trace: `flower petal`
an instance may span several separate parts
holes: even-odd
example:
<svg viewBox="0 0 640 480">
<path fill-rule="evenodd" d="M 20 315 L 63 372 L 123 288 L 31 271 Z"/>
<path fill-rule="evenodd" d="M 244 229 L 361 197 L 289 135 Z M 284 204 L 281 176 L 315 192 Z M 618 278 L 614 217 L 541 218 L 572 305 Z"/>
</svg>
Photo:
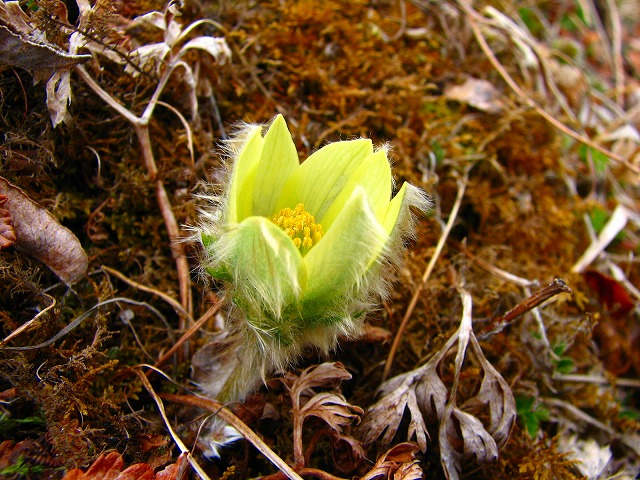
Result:
<svg viewBox="0 0 640 480">
<path fill-rule="evenodd" d="M 392 189 L 392 179 L 391 170 L 385 150 L 380 150 L 367 156 L 364 160 L 348 179 L 342 190 L 335 199 L 325 214 L 317 219 L 318 223 L 322 224 L 325 231 L 332 224 L 358 185 L 363 187 L 376 218 L 381 222 L 386 214 L 391 197 Z"/>
<path fill-rule="evenodd" d="M 289 178 L 285 184 L 275 210 L 287 207 L 292 208 L 299 203 L 303 203 L 306 211 L 315 216 L 317 220 L 323 218 L 354 173 L 368 156 L 373 153 L 373 148 L 370 140 L 359 139 L 351 141 L 337 142 L 325 146 L 310 156 L 302 164 Z M 328 225 L 322 225 L 327 229 Z"/>
<path fill-rule="evenodd" d="M 266 218 L 253 216 L 246 219 L 230 231 L 212 246 L 220 263 L 224 264 L 237 288 L 237 296 L 234 300 L 244 309 L 249 312 L 248 317 L 259 318 L 266 316 L 273 318 L 277 321 L 286 306 L 295 301 L 304 287 L 305 279 L 305 270 L 301 254 L 292 241 L 282 230 Z"/>
<path fill-rule="evenodd" d="M 366 272 L 371 264 L 382 252 L 388 236 L 377 220 L 368 203 L 364 187 L 358 186 L 330 229 L 322 239 L 304 258 L 308 277 L 303 299 L 304 309 L 308 311 L 320 310 L 326 306 L 333 306 L 337 300 L 348 301 L 361 287 Z"/>
<path fill-rule="evenodd" d="M 245 139 L 237 156 L 234 162 L 230 185 L 230 190 L 228 194 L 227 217 L 226 219 L 228 223 L 233 224 L 238 223 L 247 217 L 251 215 L 253 204 L 253 196 L 245 193 L 251 190 L 252 192 L 258 163 L 261 159 L 261 155 L 264 143 L 261 133 L 261 127 L 251 126 L 245 134 Z"/>
<path fill-rule="evenodd" d="M 276 203 L 288 178 L 299 166 L 299 159 L 295 145 L 282 115 L 278 115 L 273 122 L 264 138 L 264 143 L 260 160 L 255 177 L 253 196 L 253 215 L 257 215 L 269 217 L 277 212 Z"/>
</svg>

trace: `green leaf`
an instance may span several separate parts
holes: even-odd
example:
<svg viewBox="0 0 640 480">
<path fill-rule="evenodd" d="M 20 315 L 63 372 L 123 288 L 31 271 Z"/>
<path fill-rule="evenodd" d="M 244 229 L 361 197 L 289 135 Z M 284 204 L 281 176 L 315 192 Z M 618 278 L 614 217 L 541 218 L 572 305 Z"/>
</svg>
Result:
<svg viewBox="0 0 640 480">
<path fill-rule="evenodd" d="M 354 191 L 351 197 L 342 211 L 320 242 L 305 256 L 308 277 L 304 300 L 306 306 L 330 305 L 337 300 L 347 298 L 355 293 L 372 261 L 380 255 L 388 236 L 376 219 L 368 203 L 364 188 L 359 186 Z"/>
<path fill-rule="evenodd" d="M 299 161 L 297 151 L 285 121 L 282 115 L 278 115 L 272 124 L 264 138 L 264 145 L 256 173 L 253 194 L 253 214 L 268 217 L 277 212 L 276 203 L 288 178 L 299 166 Z"/>
<path fill-rule="evenodd" d="M 275 212 L 286 207 L 294 208 L 298 203 L 303 203 L 306 211 L 310 213 L 315 217 L 317 222 L 322 223 L 325 231 L 329 229 L 330 223 L 324 224 L 323 219 L 352 176 L 362 164 L 369 154 L 374 153 L 371 140 L 360 140 L 337 142 L 325 146 L 310 156 L 288 179 L 276 207 Z"/>
<path fill-rule="evenodd" d="M 5 476 L 14 475 L 18 475 L 25 476 L 31 474 L 44 472 L 44 467 L 39 465 L 32 465 L 26 462 L 23 457 L 19 457 L 15 463 L 6 467 L 0 471 L 0 475 Z"/>
<path fill-rule="evenodd" d="M 544 405 L 536 403 L 536 398 L 524 396 L 516 396 L 516 409 L 518 417 L 524 426 L 528 434 L 531 438 L 535 438 L 540 428 L 540 422 L 545 421 L 549 419 L 549 410 Z"/>
<path fill-rule="evenodd" d="M 599 151 L 585 145 L 581 144 L 578 151 L 578 155 L 581 160 L 586 164 L 588 164 L 590 154 L 594 165 L 596 172 L 601 174 L 605 172 L 607 168 L 609 161 L 609 157 L 603 153 Z"/>
</svg>

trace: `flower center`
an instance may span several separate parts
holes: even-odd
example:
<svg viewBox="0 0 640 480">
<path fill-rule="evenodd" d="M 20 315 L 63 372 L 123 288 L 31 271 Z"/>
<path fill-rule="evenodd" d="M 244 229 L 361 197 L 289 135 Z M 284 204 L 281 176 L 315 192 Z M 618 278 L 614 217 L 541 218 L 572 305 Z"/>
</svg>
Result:
<svg viewBox="0 0 640 480">
<path fill-rule="evenodd" d="M 302 253 L 306 253 L 309 249 L 318 243 L 324 234 L 321 224 L 315 223 L 315 218 L 304 209 L 304 204 L 300 203 L 293 209 L 287 207 L 281 210 L 271 218 L 272 222 L 281 228 L 293 241 L 295 245 Z"/>
</svg>

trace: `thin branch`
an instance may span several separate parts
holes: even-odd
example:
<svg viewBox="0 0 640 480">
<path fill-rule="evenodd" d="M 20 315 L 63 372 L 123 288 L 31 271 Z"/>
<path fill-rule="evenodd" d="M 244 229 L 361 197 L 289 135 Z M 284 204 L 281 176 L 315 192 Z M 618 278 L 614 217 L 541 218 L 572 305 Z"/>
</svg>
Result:
<svg viewBox="0 0 640 480">
<path fill-rule="evenodd" d="M 190 328 L 182 336 L 161 358 L 157 360 L 154 366 L 158 367 L 164 363 L 169 358 L 195 333 L 218 312 L 224 300 L 220 300 L 213 306 L 199 319 L 195 322 L 193 322 Z"/>
<path fill-rule="evenodd" d="M 562 279 L 555 279 L 551 284 L 539 290 L 523 301 L 518 304 L 502 316 L 496 318 L 484 329 L 485 331 L 477 336 L 478 339 L 483 340 L 491 336 L 500 332 L 519 317 L 540 305 L 547 300 L 561 293 L 572 293 L 572 291 Z"/>
<path fill-rule="evenodd" d="M 302 480 L 302 478 L 281 458 L 267 446 L 265 442 L 252 430 L 234 414 L 221 403 L 201 397 L 170 394 L 162 394 L 161 397 L 167 400 L 183 404 L 199 407 L 210 411 L 237 430 L 247 440 L 267 458 L 283 473 L 290 479 L 295 480 Z M 149 383 L 145 376 L 145 381 Z M 144 377 L 143 374 L 138 376 Z"/>
</svg>

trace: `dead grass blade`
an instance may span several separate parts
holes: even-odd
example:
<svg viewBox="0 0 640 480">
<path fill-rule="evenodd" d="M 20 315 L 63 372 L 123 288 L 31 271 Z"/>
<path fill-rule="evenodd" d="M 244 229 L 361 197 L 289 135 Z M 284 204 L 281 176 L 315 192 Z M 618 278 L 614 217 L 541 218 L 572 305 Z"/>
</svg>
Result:
<svg viewBox="0 0 640 480">
<path fill-rule="evenodd" d="M 479 45 L 493 66 L 507 84 L 519 98 L 546 120 L 552 125 L 563 133 L 585 145 L 605 155 L 614 161 L 622 164 L 630 170 L 636 173 L 640 173 L 640 168 L 621 156 L 609 150 L 590 139 L 568 127 L 554 116 L 543 108 L 521 89 L 521 88 L 496 57 L 488 43 L 479 26 L 478 22 L 483 21 L 483 17 L 475 10 L 467 0 L 459 0 L 457 3 L 463 11 L 477 41 Z"/>
</svg>

